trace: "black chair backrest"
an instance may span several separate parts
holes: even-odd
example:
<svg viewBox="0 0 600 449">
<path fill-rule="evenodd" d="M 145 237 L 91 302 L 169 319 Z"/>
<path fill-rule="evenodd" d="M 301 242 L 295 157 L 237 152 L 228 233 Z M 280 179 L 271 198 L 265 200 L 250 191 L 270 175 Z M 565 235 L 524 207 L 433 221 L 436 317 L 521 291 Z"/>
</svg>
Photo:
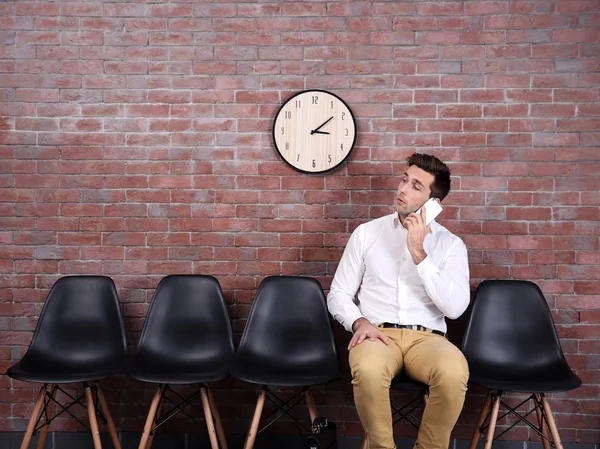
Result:
<svg viewBox="0 0 600 449">
<path fill-rule="evenodd" d="M 326 299 L 320 284 L 315 278 L 291 276 L 271 276 L 264 279 L 260 285 L 251 308 L 238 350 L 238 359 L 250 363 L 254 360 L 270 360 L 293 369 L 307 369 L 318 372 L 324 383 L 339 376 L 339 365 L 332 327 L 326 305 Z"/>
<path fill-rule="evenodd" d="M 86 360 L 111 364 L 123 365 L 127 361 L 125 331 L 116 289 L 112 279 L 105 276 L 67 276 L 57 280 L 50 291 L 43 308 L 28 351 L 30 356 L 37 354 L 52 354 L 52 358 L 58 365 L 62 361 L 76 360 L 80 362 Z"/>
<path fill-rule="evenodd" d="M 489 370 L 495 367 L 504 371 L 509 370 L 525 371 L 536 368 L 565 365 L 565 360 L 560 343 L 548 305 L 539 287 L 534 283 L 528 281 L 508 280 L 485 280 L 476 289 L 474 304 L 463 342 L 462 350 L 469 363 L 471 371 L 481 366 Z"/>
<path fill-rule="evenodd" d="M 220 379 L 229 374 L 230 365 L 234 352 L 234 346 L 230 321 L 221 287 L 217 279 L 207 275 L 169 275 L 162 279 L 156 289 L 146 317 L 135 357 L 159 356 L 163 359 L 176 359 L 181 363 L 188 364 L 205 363 L 212 364 L 216 371 L 225 371 L 220 373 L 215 373 L 215 378 Z"/>
</svg>

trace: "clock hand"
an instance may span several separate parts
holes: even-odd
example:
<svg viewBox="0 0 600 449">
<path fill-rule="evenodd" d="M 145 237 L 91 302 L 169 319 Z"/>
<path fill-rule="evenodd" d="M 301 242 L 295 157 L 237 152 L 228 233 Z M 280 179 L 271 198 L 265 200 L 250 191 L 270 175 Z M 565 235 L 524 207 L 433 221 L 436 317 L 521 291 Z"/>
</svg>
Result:
<svg viewBox="0 0 600 449">
<path fill-rule="evenodd" d="M 312 133 L 310 134 L 323 134 L 327 135 L 331 134 L 329 132 L 325 132 L 316 130 L 314 130 L 310 132 Z"/>
<path fill-rule="evenodd" d="M 318 127 L 311 131 L 311 134 L 313 134 L 315 133 L 324 126 L 335 117 L 332 116 L 326 121 Z"/>
</svg>

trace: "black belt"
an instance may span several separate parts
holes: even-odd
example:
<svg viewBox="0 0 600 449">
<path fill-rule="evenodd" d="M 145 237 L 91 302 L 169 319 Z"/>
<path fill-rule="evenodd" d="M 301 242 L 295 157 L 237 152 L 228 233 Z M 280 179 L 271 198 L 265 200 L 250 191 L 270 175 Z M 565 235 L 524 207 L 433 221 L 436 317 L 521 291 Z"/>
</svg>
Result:
<svg viewBox="0 0 600 449">
<path fill-rule="evenodd" d="M 403 325 L 385 322 L 379 326 L 385 328 L 408 329 L 429 332 L 445 337 L 445 333 L 434 329 L 430 329 L 420 325 Z"/>
</svg>

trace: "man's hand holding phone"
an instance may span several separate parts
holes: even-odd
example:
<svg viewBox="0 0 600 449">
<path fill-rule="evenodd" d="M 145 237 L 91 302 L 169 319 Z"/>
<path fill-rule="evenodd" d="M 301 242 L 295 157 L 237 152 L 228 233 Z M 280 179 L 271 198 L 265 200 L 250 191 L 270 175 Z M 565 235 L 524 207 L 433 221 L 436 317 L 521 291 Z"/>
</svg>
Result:
<svg viewBox="0 0 600 449">
<path fill-rule="evenodd" d="M 431 198 L 416 212 L 409 214 L 405 220 L 405 225 L 408 231 L 407 242 L 407 246 L 414 263 L 417 265 L 427 257 L 423 247 L 424 238 L 430 229 L 429 224 L 441 211 L 442 209 L 438 202 Z"/>
<path fill-rule="evenodd" d="M 425 204 L 414 213 L 421 214 L 422 209 L 426 209 L 426 216 L 427 218 L 425 224 L 428 225 L 441 213 L 443 209 L 439 202 L 437 202 L 434 198 L 430 198 L 424 203 Z"/>
</svg>

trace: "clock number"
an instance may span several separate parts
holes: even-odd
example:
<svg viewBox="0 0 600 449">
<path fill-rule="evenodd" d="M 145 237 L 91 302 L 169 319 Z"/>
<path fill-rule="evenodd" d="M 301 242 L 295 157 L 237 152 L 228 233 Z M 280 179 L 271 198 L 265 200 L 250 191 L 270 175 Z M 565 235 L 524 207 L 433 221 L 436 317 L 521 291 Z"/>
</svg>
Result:
<svg viewBox="0 0 600 449">
<path fill-rule="evenodd" d="M 297 162 L 299 162 L 300 154 L 297 154 Z"/>
<path fill-rule="evenodd" d="M 312 104 L 313 104 L 317 105 L 318 103 L 318 96 L 312 96 Z"/>
<path fill-rule="evenodd" d="M 291 111 L 285 111 L 285 118 L 287 119 L 291 119 Z"/>
<path fill-rule="evenodd" d="M 340 146 L 340 148 L 343 152 L 343 142 Z"/>
<path fill-rule="evenodd" d="M 345 131 L 345 136 L 348 136 L 348 128 L 346 128 Z"/>
<path fill-rule="evenodd" d="M 328 156 L 328 162 L 331 163 L 332 161 L 332 157 L 330 153 Z"/>
<path fill-rule="evenodd" d="M 331 109 L 335 108 L 334 107 L 334 103 L 335 102 L 331 101 Z"/>
<path fill-rule="evenodd" d="M 296 103 L 296 108 L 301 108 L 301 102 L 300 100 L 296 100 L 295 105 Z"/>
<path fill-rule="evenodd" d="M 285 145 L 285 150 L 289 150 L 289 142 L 286 142 Z"/>
<path fill-rule="evenodd" d="M 342 120 L 345 120 L 345 112 L 342 112 L 342 117 L 341 115 Z"/>
<path fill-rule="evenodd" d="M 312 161 L 312 167 L 315 168 L 316 168 L 316 161 L 314 158 Z"/>
<path fill-rule="evenodd" d="M 281 133 L 283 136 L 284 132 L 284 127 L 281 127 Z"/>
</svg>

